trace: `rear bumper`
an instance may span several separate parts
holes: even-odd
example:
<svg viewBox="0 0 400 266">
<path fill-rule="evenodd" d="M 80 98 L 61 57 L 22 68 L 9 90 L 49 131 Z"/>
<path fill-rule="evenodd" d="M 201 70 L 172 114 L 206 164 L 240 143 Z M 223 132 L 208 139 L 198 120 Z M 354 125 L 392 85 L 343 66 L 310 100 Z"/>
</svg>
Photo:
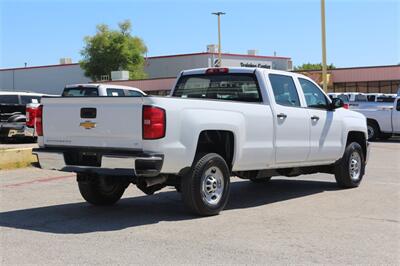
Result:
<svg viewBox="0 0 400 266">
<path fill-rule="evenodd" d="M 33 154 L 36 154 L 41 168 L 45 169 L 81 173 L 89 173 L 101 175 L 116 176 L 155 176 L 159 174 L 162 167 L 164 156 L 160 154 L 145 153 L 141 152 L 107 150 L 103 149 L 88 149 L 68 148 L 64 149 L 52 148 L 39 148 L 37 149 L 33 149 Z M 87 160 L 89 157 L 93 158 L 97 161 L 93 161 L 93 159 Z"/>
</svg>

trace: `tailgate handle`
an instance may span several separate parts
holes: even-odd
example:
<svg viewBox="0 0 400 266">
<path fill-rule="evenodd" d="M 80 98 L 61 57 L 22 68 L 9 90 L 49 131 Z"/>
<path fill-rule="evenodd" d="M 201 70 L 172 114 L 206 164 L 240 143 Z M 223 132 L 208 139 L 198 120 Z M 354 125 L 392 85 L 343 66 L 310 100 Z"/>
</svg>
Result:
<svg viewBox="0 0 400 266">
<path fill-rule="evenodd" d="M 96 118 L 97 114 L 97 109 L 95 108 L 81 108 L 80 114 L 81 118 Z"/>
</svg>

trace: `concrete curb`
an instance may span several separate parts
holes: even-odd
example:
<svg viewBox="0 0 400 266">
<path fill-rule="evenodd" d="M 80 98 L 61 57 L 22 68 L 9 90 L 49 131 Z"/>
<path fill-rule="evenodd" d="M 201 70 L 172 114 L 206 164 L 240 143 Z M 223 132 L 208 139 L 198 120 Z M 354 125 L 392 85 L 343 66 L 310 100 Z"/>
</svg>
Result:
<svg viewBox="0 0 400 266">
<path fill-rule="evenodd" d="M 21 168 L 31 166 L 32 163 L 37 163 L 37 156 L 32 154 L 32 148 L 17 148 L 15 149 L 0 149 L 0 170 L 9 169 Z"/>
</svg>

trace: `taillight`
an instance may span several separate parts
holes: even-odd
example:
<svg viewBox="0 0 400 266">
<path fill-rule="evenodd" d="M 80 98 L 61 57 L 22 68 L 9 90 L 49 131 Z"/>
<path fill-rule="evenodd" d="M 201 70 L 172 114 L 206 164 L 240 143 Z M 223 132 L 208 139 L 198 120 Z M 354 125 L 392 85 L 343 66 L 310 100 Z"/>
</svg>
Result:
<svg viewBox="0 0 400 266">
<path fill-rule="evenodd" d="M 26 110 L 26 126 L 29 127 L 33 128 L 35 125 L 35 120 L 37 108 L 29 107 L 27 107 Z"/>
<path fill-rule="evenodd" d="M 349 109 L 349 104 L 345 103 L 343 104 L 343 108 L 348 109 Z"/>
<path fill-rule="evenodd" d="M 36 110 L 35 125 L 35 129 L 38 136 L 43 136 L 43 125 L 42 121 L 43 115 L 43 107 L 41 104 Z"/>
<path fill-rule="evenodd" d="M 166 124 L 166 119 L 165 110 L 161 108 L 152 106 L 143 106 L 143 139 L 157 139 L 162 138 L 165 136 Z"/>
<path fill-rule="evenodd" d="M 206 74 L 213 74 L 228 73 L 229 71 L 229 69 L 227 68 L 210 68 L 206 70 Z"/>
</svg>

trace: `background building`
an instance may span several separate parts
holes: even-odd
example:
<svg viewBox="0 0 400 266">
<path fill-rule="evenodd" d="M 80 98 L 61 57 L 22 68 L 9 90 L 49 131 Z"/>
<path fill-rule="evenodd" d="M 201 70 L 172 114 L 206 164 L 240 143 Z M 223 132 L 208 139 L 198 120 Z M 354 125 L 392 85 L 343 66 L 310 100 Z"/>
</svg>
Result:
<svg viewBox="0 0 400 266">
<path fill-rule="evenodd" d="M 331 92 L 342 92 L 383 93 L 396 93 L 400 86 L 400 65 L 391 65 L 387 66 L 373 66 L 363 67 L 339 68 L 328 70 L 328 90 Z M 320 84 L 322 84 L 322 75 L 320 70 L 312 70 L 308 71 L 297 71 L 310 77 Z"/>
<path fill-rule="evenodd" d="M 60 94 L 66 84 L 85 83 L 92 81 L 84 76 L 84 72 L 77 63 L 73 64 L 64 59 L 57 65 L 16 68 L 0 69 L 0 90 L 15 91 L 28 91 L 52 94 Z M 145 70 L 149 79 L 141 80 L 106 80 L 101 82 L 118 84 L 136 87 L 151 94 L 165 95 L 170 91 L 179 72 L 184 69 L 213 67 L 219 55 L 208 45 L 208 52 L 150 57 L 146 58 Z M 400 85 L 400 65 L 385 66 L 358 67 L 348 68 L 337 68 L 328 71 L 328 91 L 341 92 L 367 92 L 396 93 Z M 222 66 L 237 67 L 262 67 L 288 71 L 292 69 L 292 62 L 289 57 L 267 56 L 257 55 L 257 51 L 249 49 L 248 54 L 236 54 L 222 53 Z M 321 71 L 317 70 L 300 71 L 321 84 L 322 82 Z"/>
<path fill-rule="evenodd" d="M 55 65 L 15 68 L 0 69 L 0 90 L 13 91 L 28 91 L 52 94 L 60 94 L 66 84 L 83 83 L 91 82 L 90 79 L 84 76 L 84 72 L 77 63 L 71 64 L 65 63 L 66 59 L 61 59 L 59 65 Z M 161 91 L 170 90 L 168 80 L 175 79 L 179 72 L 185 69 L 212 67 L 219 55 L 208 46 L 209 51 L 201 53 L 184 54 L 150 57 L 146 58 L 145 69 L 149 79 L 148 81 L 139 81 L 139 85 L 146 84 L 145 87 L 136 86 L 145 91 L 147 87 L 151 87 L 153 91 Z M 249 50 L 249 54 L 222 54 L 222 64 L 225 66 L 237 66 L 260 67 L 284 70 L 291 70 L 292 66 L 290 57 L 266 56 L 257 55 L 257 50 Z M 167 79 L 166 83 L 159 78 Z M 110 78 L 106 78 L 106 81 Z"/>
</svg>

